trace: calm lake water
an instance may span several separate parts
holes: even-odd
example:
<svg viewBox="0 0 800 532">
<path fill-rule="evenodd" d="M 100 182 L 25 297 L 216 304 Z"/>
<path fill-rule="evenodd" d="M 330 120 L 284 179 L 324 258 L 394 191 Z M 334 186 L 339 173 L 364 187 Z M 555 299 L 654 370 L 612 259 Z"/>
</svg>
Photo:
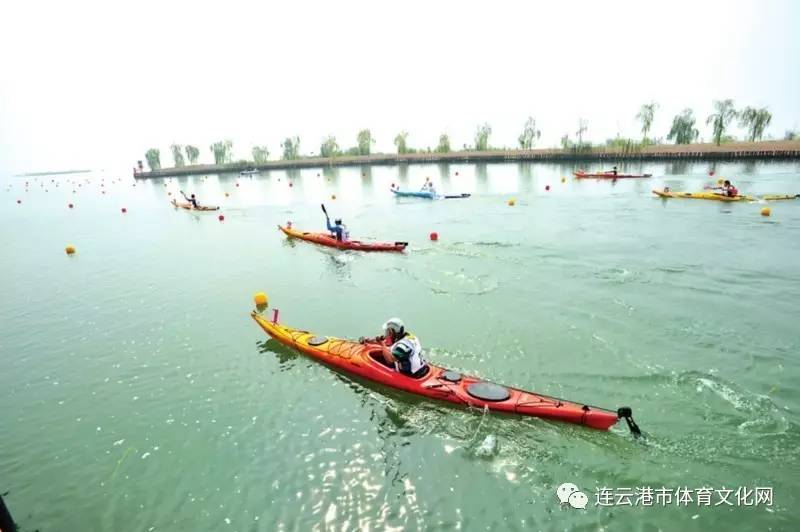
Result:
<svg viewBox="0 0 800 532">
<path fill-rule="evenodd" d="M 571 179 L 572 167 L 542 164 L 443 165 L 274 171 L 250 177 L 228 175 L 135 182 L 126 171 L 29 178 L 4 177 L 0 194 L 0 490 L 23 530 L 237 531 L 379 529 L 544 530 L 795 530 L 800 520 L 800 244 L 800 202 L 775 202 L 770 218 L 759 216 L 762 204 L 656 199 L 650 189 L 699 190 L 709 182 L 709 163 L 630 165 L 620 170 L 653 172 L 653 179 L 612 182 Z M 612 408 L 630 404 L 647 438 L 636 441 L 621 423 L 607 433 L 576 426 L 462 410 L 349 379 L 269 340 L 250 318 L 252 295 L 264 290 L 287 324 L 345 338 L 378 333 L 385 318 L 398 315 L 421 339 L 430 361 L 502 383 Z M 410 241 L 406 254 L 359 254 L 288 241 L 275 227 L 291 219 L 299 229 L 322 230 L 321 202 L 348 224 L 354 237 Z M 800 192 L 800 164 L 716 164 L 716 176 L 730 178 L 747 194 Z M 597 506 L 599 489 L 712 489 L 711 506 L 659 501 L 652 506 Z M 397 200 L 387 191 L 391 183 L 418 189 L 429 175 L 443 192 L 474 194 L 467 200 Z M 222 205 L 221 214 L 177 211 L 167 203 L 180 189 L 197 193 L 202 202 Z M 590 499 L 585 511 L 559 504 L 555 491 L 563 482 L 574 482 Z M 737 489 L 772 488 L 772 504 L 739 505 Z M 71 258 L 63 252 L 68 243 L 78 250 Z M 721 489 L 735 491 L 720 505 Z"/>
</svg>

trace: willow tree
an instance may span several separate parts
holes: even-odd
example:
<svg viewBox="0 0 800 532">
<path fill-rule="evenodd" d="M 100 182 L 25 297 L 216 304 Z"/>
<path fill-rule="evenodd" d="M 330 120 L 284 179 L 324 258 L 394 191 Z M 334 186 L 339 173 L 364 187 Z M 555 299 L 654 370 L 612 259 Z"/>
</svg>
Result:
<svg viewBox="0 0 800 532">
<path fill-rule="evenodd" d="M 174 165 L 176 168 L 185 166 L 185 161 L 183 155 L 183 146 L 176 144 L 170 146 L 174 162 Z"/>
<path fill-rule="evenodd" d="M 297 159 L 299 154 L 299 150 L 300 140 L 298 136 L 293 137 L 287 137 L 281 145 L 284 160 L 290 160 Z"/>
<path fill-rule="evenodd" d="M 691 109 L 687 108 L 674 117 L 671 129 L 667 136 L 668 140 L 675 140 L 675 144 L 690 144 L 696 141 L 699 135 L 699 131 L 695 127 L 695 118 Z"/>
<path fill-rule="evenodd" d="M 436 152 L 441 153 L 448 153 L 451 151 L 450 142 L 449 136 L 444 133 L 440 135 L 437 148 L 436 147 Z"/>
<path fill-rule="evenodd" d="M 732 121 L 737 118 L 738 114 L 734 107 L 734 103 L 732 99 L 715 100 L 713 105 L 716 112 L 708 116 L 706 124 L 712 124 L 713 138 L 715 144 L 720 145 L 725 131 Z"/>
<path fill-rule="evenodd" d="M 256 164 L 263 164 L 267 162 L 269 156 L 269 152 L 266 146 L 259 146 L 257 145 L 252 147 L 251 151 L 253 160 Z"/>
<path fill-rule="evenodd" d="M 358 150 L 359 155 L 370 155 L 371 150 L 371 146 L 375 141 L 372 137 L 370 129 L 364 129 L 359 131 L 357 136 Z"/>
<path fill-rule="evenodd" d="M 479 125 L 476 131 L 475 136 L 475 149 L 478 151 L 484 151 L 488 150 L 489 146 L 489 138 L 492 131 L 491 126 L 487 123 L 482 124 L 484 125 Z"/>
<path fill-rule="evenodd" d="M 160 157 L 160 150 L 153 148 L 146 151 L 145 157 L 147 161 L 149 167 L 151 171 L 158 170 L 161 168 Z"/>
<path fill-rule="evenodd" d="M 644 104 L 641 107 L 639 112 L 636 116 L 636 120 L 640 121 L 642 125 L 641 129 L 643 136 L 643 140 L 646 140 L 654 119 L 654 115 L 658 105 L 656 102 L 652 101 L 650 103 Z"/>
<path fill-rule="evenodd" d="M 226 140 L 217 142 L 216 142 L 209 147 L 214 156 L 215 164 L 227 164 L 231 162 L 232 154 L 232 140 Z"/>
<path fill-rule="evenodd" d="M 327 158 L 334 157 L 340 153 L 340 148 L 334 135 L 330 135 L 325 138 L 321 144 L 320 149 L 320 155 Z"/>
<path fill-rule="evenodd" d="M 404 154 L 408 153 L 407 142 L 408 132 L 404 131 L 398 133 L 394 139 L 394 143 L 397 148 L 397 154 Z"/>
<path fill-rule="evenodd" d="M 759 140 L 763 137 L 764 131 L 771 121 L 772 116 L 767 108 L 758 109 L 751 107 L 746 107 L 739 115 L 739 125 L 748 129 L 748 137 L 751 142 Z"/>
<path fill-rule="evenodd" d="M 186 145 L 185 148 L 186 156 L 190 164 L 192 165 L 196 164 L 199 157 L 199 150 L 197 147 L 190 145 Z"/>
<path fill-rule="evenodd" d="M 540 138 L 541 132 L 536 127 L 536 120 L 532 117 L 528 117 L 522 133 L 518 139 L 519 144 L 521 149 L 531 149 L 534 145 L 536 139 Z"/>
</svg>

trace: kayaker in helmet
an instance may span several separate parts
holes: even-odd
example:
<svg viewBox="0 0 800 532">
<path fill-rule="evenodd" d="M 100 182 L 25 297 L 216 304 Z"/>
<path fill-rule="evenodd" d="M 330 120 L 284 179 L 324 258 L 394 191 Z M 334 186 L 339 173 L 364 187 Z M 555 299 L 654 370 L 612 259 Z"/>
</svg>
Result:
<svg viewBox="0 0 800 532">
<path fill-rule="evenodd" d="M 393 365 L 397 371 L 409 376 L 415 376 L 423 374 L 427 371 L 427 364 L 422 356 L 422 346 L 417 337 L 406 331 L 403 322 L 398 318 L 392 318 L 383 325 L 384 335 L 373 338 L 360 338 L 359 343 L 376 343 L 381 345 L 383 357 L 387 365 Z"/>
<path fill-rule="evenodd" d="M 335 225 L 331 225 L 330 219 L 326 217 L 327 228 L 338 241 L 349 241 L 349 232 L 345 224 L 343 224 L 341 219 L 335 219 L 334 224 Z"/>
<path fill-rule="evenodd" d="M 179 191 L 187 201 L 188 202 L 192 204 L 193 208 L 197 209 L 198 208 L 198 204 L 194 193 L 190 195 L 192 196 L 191 197 L 187 197 L 185 193 L 183 191 Z"/>
</svg>

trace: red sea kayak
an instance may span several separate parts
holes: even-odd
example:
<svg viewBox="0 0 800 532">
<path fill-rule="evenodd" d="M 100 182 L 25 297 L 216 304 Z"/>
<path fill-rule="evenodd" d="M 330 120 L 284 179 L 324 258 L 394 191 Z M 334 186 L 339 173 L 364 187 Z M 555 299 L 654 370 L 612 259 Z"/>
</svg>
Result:
<svg viewBox="0 0 800 532">
<path fill-rule="evenodd" d="M 255 311 L 250 315 L 262 329 L 274 339 L 344 373 L 352 375 L 416 395 L 466 406 L 506 413 L 538 417 L 582 425 L 601 430 L 607 430 L 623 417 L 636 436 L 641 432 L 633 420 L 631 409 L 626 407 L 613 411 L 499 385 L 432 365 L 424 375 L 417 378 L 404 375 L 385 365 L 382 361 L 379 344 L 365 344 L 333 337 L 319 336 L 305 330 L 295 329 L 267 319 Z"/>
<path fill-rule="evenodd" d="M 378 242 L 366 242 L 354 240 L 340 241 L 326 233 L 316 233 L 299 231 L 294 229 L 278 225 L 279 229 L 284 232 L 287 236 L 335 248 L 362 251 L 389 251 L 400 252 L 404 251 L 408 244 L 407 242 L 396 242 L 392 243 Z"/>
<path fill-rule="evenodd" d="M 581 171 L 573 172 L 576 178 L 590 178 L 609 179 L 632 178 L 648 178 L 652 177 L 652 174 L 621 174 L 619 173 L 615 175 L 613 172 L 591 173 Z"/>
</svg>

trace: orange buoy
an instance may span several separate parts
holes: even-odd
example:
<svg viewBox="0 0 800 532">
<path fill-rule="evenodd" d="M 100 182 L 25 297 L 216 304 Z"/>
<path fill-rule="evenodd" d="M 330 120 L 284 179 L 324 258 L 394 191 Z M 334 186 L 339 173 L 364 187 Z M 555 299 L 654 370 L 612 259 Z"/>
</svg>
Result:
<svg viewBox="0 0 800 532">
<path fill-rule="evenodd" d="M 65 250 L 66 254 L 71 255 L 73 255 L 75 252 L 75 247 L 72 245 L 67 245 L 65 248 Z"/>
<path fill-rule="evenodd" d="M 514 206 L 516 202 L 515 203 L 515 198 L 514 200 L 513 198 L 508 200 L 508 205 L 510 206 Z"/>
<path fill-rule="evenodd" d="M 760 214 L 763 216 L 767 217 L 771 215 L 771 210 L 769 207 L 765 207 L 761 209 Z"/>
</svg>

